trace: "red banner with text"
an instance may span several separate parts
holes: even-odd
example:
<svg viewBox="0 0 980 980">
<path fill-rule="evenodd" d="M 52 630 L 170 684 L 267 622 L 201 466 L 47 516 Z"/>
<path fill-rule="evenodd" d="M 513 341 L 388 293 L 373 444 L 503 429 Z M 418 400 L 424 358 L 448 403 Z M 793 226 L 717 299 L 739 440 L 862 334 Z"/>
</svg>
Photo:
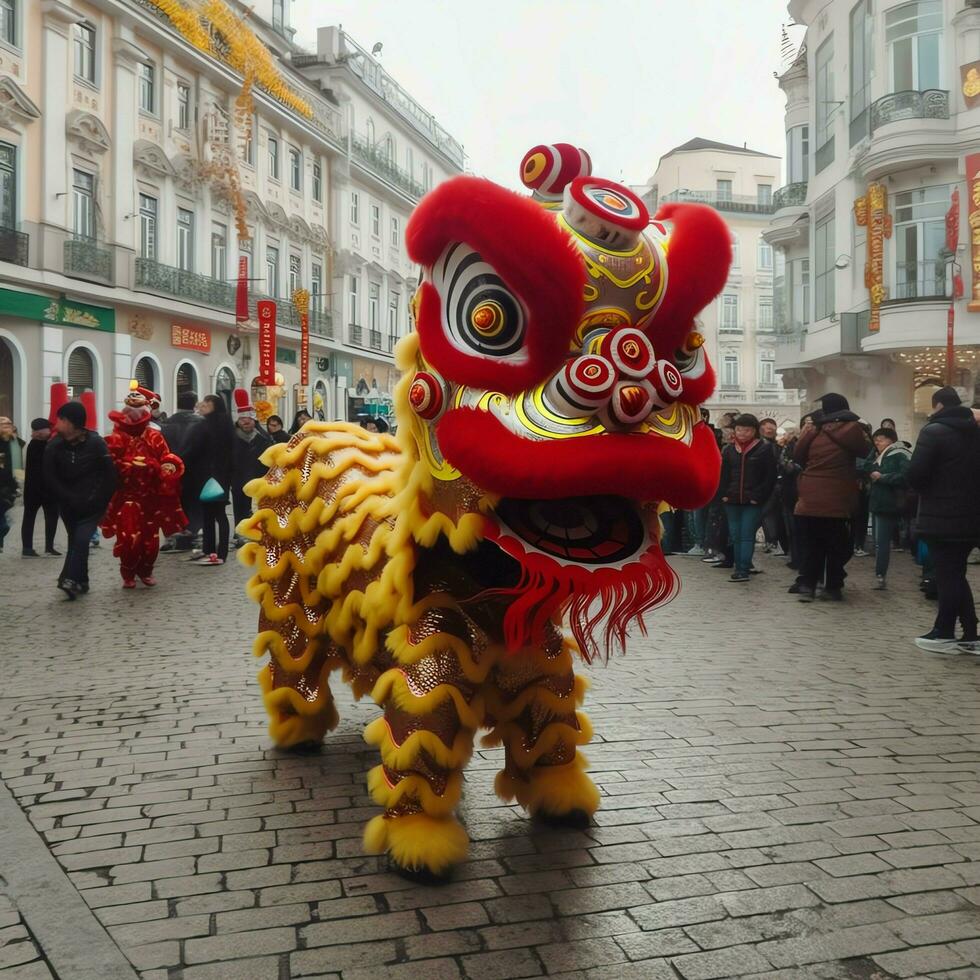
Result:
<svg viewBox="0 0 980 980">
<path fill-rule="evenodd" d="M 260 383 L 264 385 L 275 385 L 276 345 L 276 303 L 266 300 L 260 300 L 257 305 L 257 309 L 259 325 L 258 342 L 258 362 Z"/>
<path fill-rule="evenodd" d="M 240 323 L 249 320 L 248 299 L 248 261 L 245 255 L 239 257 L 238 276 L 236 290 L 236 322 Z"/>
</svg>

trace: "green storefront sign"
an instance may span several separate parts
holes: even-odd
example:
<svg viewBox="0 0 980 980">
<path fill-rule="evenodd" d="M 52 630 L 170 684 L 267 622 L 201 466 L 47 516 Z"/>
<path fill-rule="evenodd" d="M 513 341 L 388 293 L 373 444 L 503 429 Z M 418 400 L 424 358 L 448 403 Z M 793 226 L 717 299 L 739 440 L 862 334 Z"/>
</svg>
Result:
<svg viewBox="0 0 980 980">
<path fill-rule="evenodd" d="M 57 298 L 0 288 L 0 316 L 13 316 L 52 325 L 81 327 L 115 333 L 115 310 L 89 305 L 68 299 L 63 295 Z"/>
</svg>

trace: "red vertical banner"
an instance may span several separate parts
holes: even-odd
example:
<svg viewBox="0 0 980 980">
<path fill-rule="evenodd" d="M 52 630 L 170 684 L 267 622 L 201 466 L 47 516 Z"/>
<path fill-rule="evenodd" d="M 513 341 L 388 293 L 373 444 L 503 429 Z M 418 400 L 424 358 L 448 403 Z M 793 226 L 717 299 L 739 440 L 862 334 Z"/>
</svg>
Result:
<svg viewBox="0 0 980 980">
<path fill-rule="evenodd" d="M 275 385 L 276 344 L 276 303 L 266 300 L 260 300 L 257 305 L 257 310 L 259 323 L 258 344 L 259 382 L 264 385 Z"/>
<path fill-rule="evenodd" d="M 299 315 L 301 328 L 301 348 L 300 352 L 301 386 L 305 387 L 309 385 L 309 303 L 310 293 L 304 289 L 296 289 L 292 295 L 292 301 Z"/>
<path fill-rule="evenodd" d="M 239 256 L 238 276 L 236 288 L 236 322 L 240 323 L 249 320 L 248 299 L 248 263 L 247 256 Z"/>
<path fill-rule="evenodd" d="M 959 210 L 960 204 L 958 188 L 954 188 L 951 194 L 951 204 L 949 209 L 946 214 L 945 226 L 946 234 L 946 247 L 948 251 L 955 254 L 958 246 L 959 232 Z"/>
<path fill-rule="evenodd" d="M 951 302 L 947 315 L 946 359 L 946 365 L 945 378 L 946 384 L 952 386 L 954 383 L 955 362 L 954 341 L 954 308 Z"/>
<path fill-rule="evenodd" d="M 971 254 L 970 290 L 967 309 L 972 312 L 980 312 L 980 153 L 966 155 L 965 160 L 966 183 L 968 196 L 967 209 Z"/>
</svg>

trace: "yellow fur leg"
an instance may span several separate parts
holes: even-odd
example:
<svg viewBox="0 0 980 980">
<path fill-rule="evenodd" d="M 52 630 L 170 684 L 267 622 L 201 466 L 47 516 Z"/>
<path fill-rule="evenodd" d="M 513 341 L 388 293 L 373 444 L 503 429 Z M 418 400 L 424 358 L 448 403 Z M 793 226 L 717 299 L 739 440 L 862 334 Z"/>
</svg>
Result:
<svg viewBox="0 0 980 980">
<path fill-rule="evenodd" d="M 436 875 L 441 875 L 465 858 L 468 851 L 468 837 L 463 827 L 452 817 L 437 818 L 423 813 L 398 816 L 379 815 L 370 820 L 364 831 L 364 848 L 370 853 L 387 853 L 400 867 L 410 871 L 427 870 Z"/>
<path fill-rule="evenodd" d="M 584 770 L 586 761 L 580 752 L 573 761 L 564 765 L 536 767 L 525 774 L 516 776 L 505 770 L 498 774 L 495 781 L 495 790 L 502 799 L 508 802 L 515 799 L 532 815 L 543 814 L 560 817 L 578 809 L 590 815 L 595 812 L 599 804 L 599 792 Z"/>
</svg>

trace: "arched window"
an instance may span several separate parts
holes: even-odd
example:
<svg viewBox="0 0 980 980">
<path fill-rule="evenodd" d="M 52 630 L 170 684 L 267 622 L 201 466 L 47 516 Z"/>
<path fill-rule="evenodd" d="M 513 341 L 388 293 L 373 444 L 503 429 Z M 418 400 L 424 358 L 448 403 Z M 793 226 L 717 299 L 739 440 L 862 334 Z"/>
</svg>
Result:
<svg viewBox="0 0 980 980">
<path fill-rule="evenodd" d="M 375 143 L 375 126 L 372 118 L 368 118 L 366 125 L 366 137 L 368 146 L 373 147 Z"/>
<path fill-rule="evenodd" d="M 151 358 L 144 356 L 137 361 L 134 370 L 134 377 L 141 386 L 155 392 L 158 392 L 158 380 L 155 365 Z"/>
<path fill-rule="evenodd" d="M 395 146 L 393 137 L 389 133 L 385 138 L 384 147 L 385 157 L 388 162 L 395 163 Z"/>
<path fill-rule="evenodd" d="M 230 412 L 232 408 L 232 394 L 236 384 L 235 376 L 228 367 L 221 367 L 217 373 L 215 379 L 215 393 L 225 401 Z"/>
<path fill-rule="evenodd" d="M 6 341 L 0 338 L 0 415 L 14 419 L 14 396 L 15 374 L 15 363 L 13 351 Z M 20 425 L 23 430 L 23 420 L 17 420 Z"/>
<path fill-rule="evenodd" d="M 184 392 L 192 391 L 196 393 L 200 390 L 198 386 L 198 380 L 196 368 L 190 362 L 184 362 L 177 368 L 176 379 L 176 396 L 178 400 Z"/>
<path fill-rule="evenodd" d="M 91 352 L 83 347 L 76 347 L 70 355 L 68 362 L 67 383 L 70 389 L 70 397 L 76 397 L 86 391 L 93 391 L 95 384 L 95 365 Z"/>
</svg>

